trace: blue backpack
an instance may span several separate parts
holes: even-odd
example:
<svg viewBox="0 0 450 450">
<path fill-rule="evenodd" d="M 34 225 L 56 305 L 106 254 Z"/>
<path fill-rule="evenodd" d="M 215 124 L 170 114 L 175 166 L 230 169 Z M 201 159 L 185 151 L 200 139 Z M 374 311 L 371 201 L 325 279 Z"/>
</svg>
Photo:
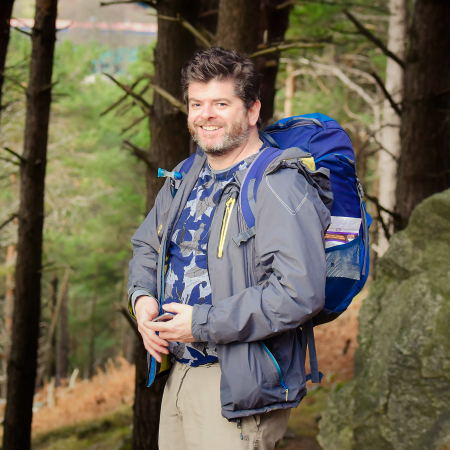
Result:
<svg viewBox="0 0 450 450">
<path fill-rule="evenodd" d="M 309 346 L 311 373 L 307 378 L 319 383 L 323 375 L 318 371 L 314 340 L 313 326 L 332 321 L 346 310 L 355 296 L 360 292 L 367 280 L 369 269 L 369 227 L 372 221 L 363 201 L 364 192 L 355 171 L 355 156 L 349 136 L 335 120 L 319 113 L 287 118 L 268 126 L 264 132 L 260 132 L 260 137 L 269 147 L 257 155 L 244 177 L 239 198 L 241 208 L 248 230 L 235 241 L 238 246 L 256 234 L 255 225 L 254 206 L 257 201 L 257 189 L 269 164 L 286 149 L 296 147 L 310 154 L 315 163 L 308 165 L 310 169 L 328 168 L 330 172 L 331 187 L 334 199 L 331 211 L 332 223 L 344 223 L 348 219 L 356 219 L 359 229 L 350 233 L 341 232 L 335 227 L 329 235 L 332 244 L 325 249 L 327 268 L 324 308 L 310 321 L 302 325 L 302 336 L 304 357 Z M 178 175 L 186 174 L 192 165 L 195 154 L 185 161 Z"/>
</svg>

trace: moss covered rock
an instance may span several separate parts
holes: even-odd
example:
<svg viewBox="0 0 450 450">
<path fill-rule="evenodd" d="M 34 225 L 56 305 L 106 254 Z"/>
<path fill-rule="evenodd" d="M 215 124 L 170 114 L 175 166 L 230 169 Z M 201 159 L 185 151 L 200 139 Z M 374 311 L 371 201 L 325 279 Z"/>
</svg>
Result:
<svg viewBox="0 0 450 450">
<path fill-rule="evenodd" d="M 319 442 L 325 450 L 445 450 L 450 443 L 450 189 L 424 200 L 415 210 L 406 229 L 392 237 L 390 248 L 377 264 L 378 279 L 373 284 L 360 312 L 359 348 L 355 356 L 355 379 L 346 386 L 330 395 L 320 425 Z"/>
</svg>

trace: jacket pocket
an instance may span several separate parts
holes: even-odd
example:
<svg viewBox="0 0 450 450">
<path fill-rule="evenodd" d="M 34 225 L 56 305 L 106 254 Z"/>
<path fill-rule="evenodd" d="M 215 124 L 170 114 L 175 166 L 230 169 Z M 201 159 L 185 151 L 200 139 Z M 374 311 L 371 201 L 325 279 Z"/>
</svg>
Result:
<svg viewBox="0 0 450 450">
<path fill-rule="evenodd" d="M 278 379 L 279 383 L 284 390 L 286 395 L 286 401 L 288 401 L 289 389 L 285 382 L 281 369 L 277 361 L 266 345 L 265 345 L 263 341 L 260 341 L 264 351 L 266 352 L 270 359 L 273 365 L 274 365 L 278 375 Z"/>
<path fill-rule="evenodd" d="M 286 402 L 286 390 L 281 387 L 279 375 L 275 365 L 259 340 L 254 342 L 230 344 L 217 346 L 219 360 L 222 372 L 221 385 L 221 402 L 224 410 L 235 411 L 252 410 Z"/>
</svg>

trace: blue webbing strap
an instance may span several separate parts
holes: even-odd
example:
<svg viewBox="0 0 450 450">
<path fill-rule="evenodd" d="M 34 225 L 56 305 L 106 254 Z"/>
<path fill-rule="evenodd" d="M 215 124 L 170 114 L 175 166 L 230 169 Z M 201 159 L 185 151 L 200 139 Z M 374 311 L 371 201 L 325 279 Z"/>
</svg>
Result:
<svg viewBox="0 0 450 450">
<path fill-rule="evenodd" d="M 366 269 L 369 252 L 369 243 L 368 228 L 366 212 L 363 200 L 365 194 L 360 181 L 356 175 L 356 179 L 357 189 L 359 194 L 360 200 L 360 205 L 362 224 L 363 239 L 365 255 L 364 260 L 362 271 L 362 276 L 364 277 L 366 273 Z"/>
<path fill-rule="evenodd" d="M 302 352 L 305 361 L 306 355 L 306 350 L 309 346 L 309 354 L 311 374 L 307 375 L 306 380 L 307 381 L 311 380 L 314 383 L 320 383 L 323 375 L 318 369 L 318 364 L 314 338 L 313 323 L 312 318 L 302 325 Z"/>
<path fill-rule="evenodd" d="M 263 141 L 265 140 L 270 146 L 275 148 L 279 148 L 279 146 L 273 138 L 268 134 L 263 131 L 259 130 L 259 135 L 262 139 Z"/>
</svg>

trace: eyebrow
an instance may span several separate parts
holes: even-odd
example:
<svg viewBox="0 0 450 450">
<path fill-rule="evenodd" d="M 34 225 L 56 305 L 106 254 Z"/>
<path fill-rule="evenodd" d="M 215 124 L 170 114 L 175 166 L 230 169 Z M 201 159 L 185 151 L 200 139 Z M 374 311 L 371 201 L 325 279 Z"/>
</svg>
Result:
<svg viewBox="0 0 450 450">
<path fill-rule="evenodd" d="M 213 102 L 223 101 L 230 102 L 231 100 L 227 98 L 215 98 L 217 99 L 212 99 Z M 189 98 L 189 102 L 200 102 L 202 101 L 194 98 Z"/>
</svg>

